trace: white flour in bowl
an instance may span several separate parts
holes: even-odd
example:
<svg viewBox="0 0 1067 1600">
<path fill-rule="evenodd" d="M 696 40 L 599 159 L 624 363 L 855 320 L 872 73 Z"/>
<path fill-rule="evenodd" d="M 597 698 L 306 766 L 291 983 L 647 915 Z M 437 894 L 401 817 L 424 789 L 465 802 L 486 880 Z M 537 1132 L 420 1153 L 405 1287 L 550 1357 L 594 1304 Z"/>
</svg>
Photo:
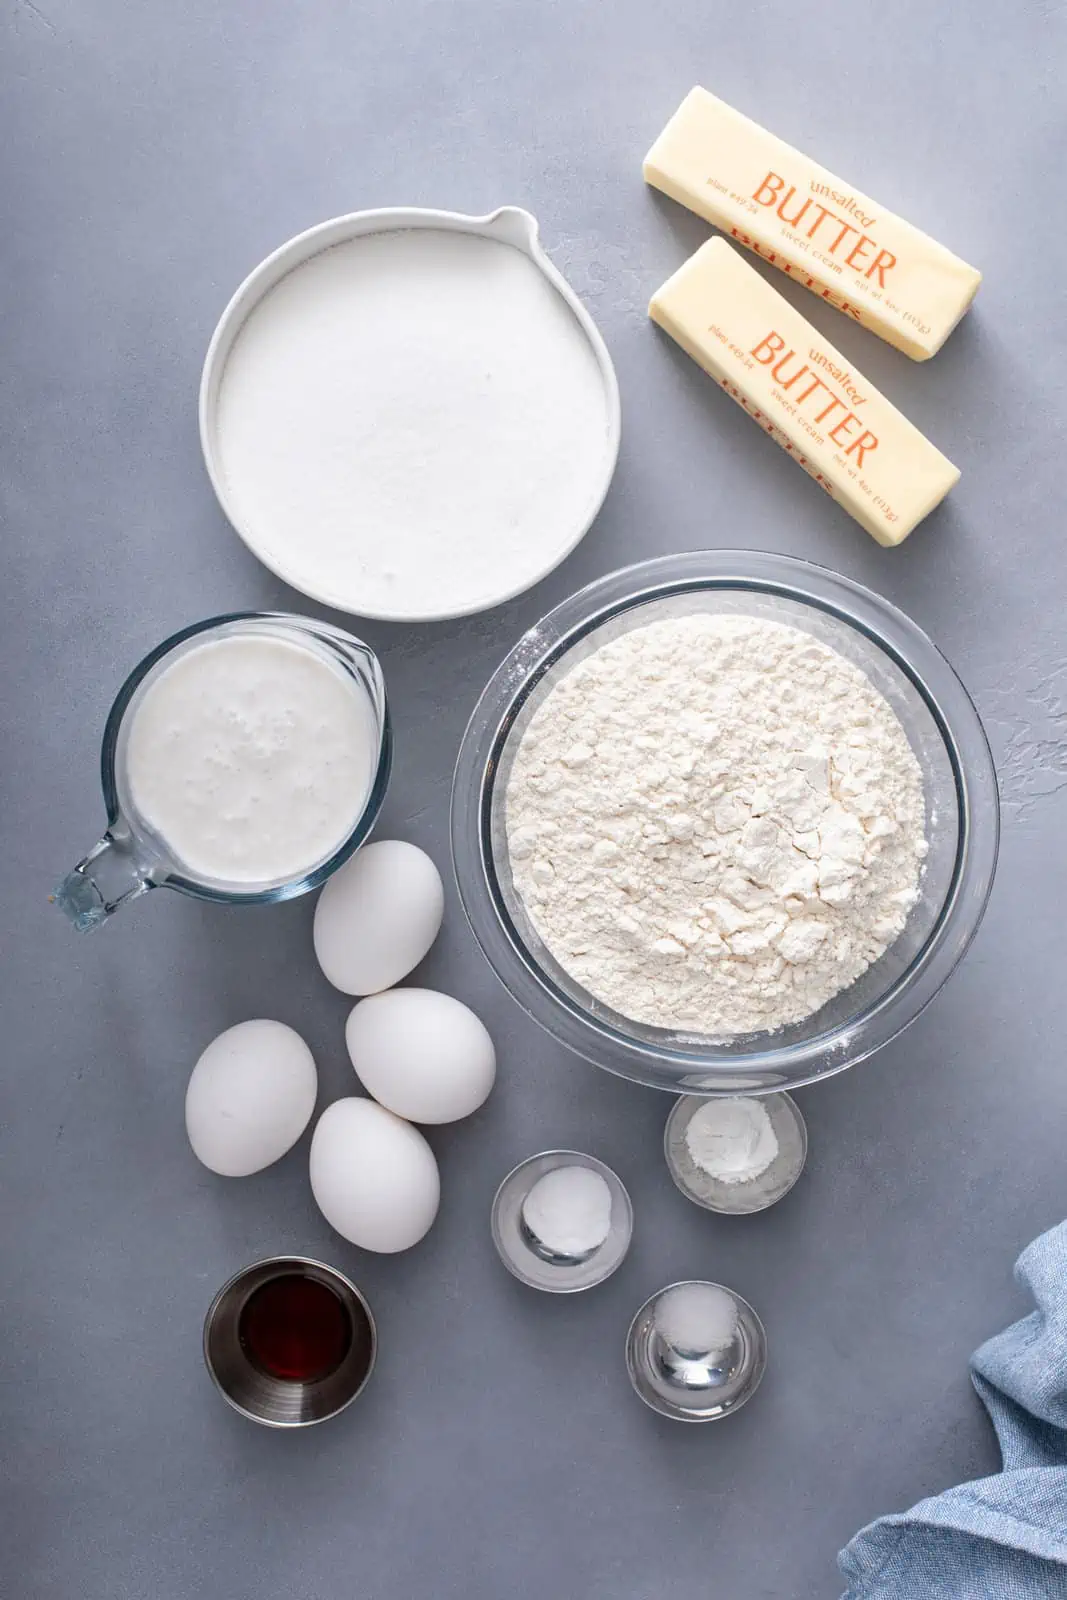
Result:
<svg viewBox="0 0 1067 1600">
<path fill-rule="evenodd" d="M 706 614 L 663 620 L 633 630 L 600 648 L 561 679 L 532 718 L 516 755 L 507 790 L 506 825 L 514 883 L 536 931 L 558 963 L 595 998 L 638 1023 L 722 1038 L 783 1027 L 808 1017 L 859 977 L 898 936 L 916 899 L 926 844 L 922 772 L 895 712 L 858 667 L 802 630 L 752 617 Z"/>
<path fill-rule="evenodd" d="M 327 603 L 364 614 L 411 619 L 462 614 L 508 598 L 541 577 L 566 555 L 582 534 L 603 491 L 612 443 L 608 393 L 593 348 L 567 303 L 526 253 L 496 240 L 446 230 L 412 229 L 360 237 L 326 250 L 295 268 L 256 305 L 239 333 L 223 369 L 217 408 L 217 454 L 236 520 L 257 553 L 288 582 Z"/>
</svg>

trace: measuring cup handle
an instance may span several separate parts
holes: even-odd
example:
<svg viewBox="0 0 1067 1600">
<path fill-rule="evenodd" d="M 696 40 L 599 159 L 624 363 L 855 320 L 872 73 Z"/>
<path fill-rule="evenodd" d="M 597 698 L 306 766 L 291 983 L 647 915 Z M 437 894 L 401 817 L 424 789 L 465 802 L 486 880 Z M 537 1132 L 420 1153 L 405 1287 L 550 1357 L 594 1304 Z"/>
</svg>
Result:
<svg viewBox="0 0 1067 1600">
<path fill-rule="evenodd" d="M 89 932 L 105 920 L 123 904 L 155 887 L 125 844 L 108 832 L 94 847 L 64 878 L 50 898 L 69 919 L 78 932 Z"/>
</svg>

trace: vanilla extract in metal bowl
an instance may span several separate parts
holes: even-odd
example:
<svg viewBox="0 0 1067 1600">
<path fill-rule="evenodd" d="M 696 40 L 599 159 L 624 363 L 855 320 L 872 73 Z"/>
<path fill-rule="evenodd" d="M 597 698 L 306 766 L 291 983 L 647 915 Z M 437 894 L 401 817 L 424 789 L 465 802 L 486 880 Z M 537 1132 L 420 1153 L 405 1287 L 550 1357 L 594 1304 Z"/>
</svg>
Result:
<svg viewBox="0 0 1067 1600">
<path fill-rule="evenodd" d="M 377 1342 L 375 1324 L 368 1304 L 359 1289 L 342 1274 L 324 1263 L 300 1257 L 276 1257 L 253 1264 L 235 1275 L 217 1294 L 204 1321 L 204 1355 L 207 1368 L 220 1393 L 235 1410 L 256 1423 L 279 1428 L 301 1427 L 327 1420 L 346 1408 L 362 1391 L 374 1367 Z"/>
</svg>

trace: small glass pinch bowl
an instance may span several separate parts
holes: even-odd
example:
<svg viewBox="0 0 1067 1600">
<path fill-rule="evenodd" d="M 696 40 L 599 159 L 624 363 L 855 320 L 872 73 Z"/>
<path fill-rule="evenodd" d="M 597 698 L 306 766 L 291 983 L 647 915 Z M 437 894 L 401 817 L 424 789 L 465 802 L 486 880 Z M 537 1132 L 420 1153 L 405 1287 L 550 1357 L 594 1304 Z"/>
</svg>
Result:
<svg viewBox="0 0 1067 1600">
<path fill-rule="evenodd" d="M 777 1153 L 766 1169 L 753 1178 L 731 1182 L 721 1180 L 701 1168 L 694 1160 L 687 1142 L 687 1130 L 698 1110 L 707 1106 L 707 1096 L 680 1096 L 667 1118 L 664 1135 L 664 1153 L 669 1174 L 681 1193 L 699 1207 L 725 1215 L 749 1215 L 768 1209 L 791 1192 L 804 1170 L 808 1146 L 806 1124 L 798 1106 L 788 1093 L 778 1092 L 761 1096 L 760 1103 L 768 1115 L 777 1143 Z"/>
<path fill-rule="evenodd" d="M 501 1260 L 511 1274 L 529 1287 L 556 1294 L 569 1294 L 595 1287 L 612 1275 L 626 1257 L 632 1237 L 633 1209 L 627 1190 L 612 1168 L 590 1155 L 570 1150 L 550 1150 L 528 1157 L 508 1173 L 495 1194 L 491 1210 L 491 1235 Z M 523 1212 L 524 1203 L 538 1181 L 553 1172 L 571 1168 L 597 1173 L 606 1183 L 611 1197 L 610 1230 L 597 1247 L 574 1255 L 558 1254 L 541 1245 L 527 1225 Z"/>
<path fill-rule="evenodd" d="M 957 675 L 926 634 L 890 603 L 847 578 L 794 558 L 753 551 L 703 551 L 651 560 L 609 575 L 570 597 L 524 635 L 490 680 L 471 717 L 459 753 L 452 792 L 452 848 L 460 895 L 473 932 L 496 974 L 530 1016 L 573 1052 L 625 1078 L 673 1092 L 702 1095 L 770 1092 L 811 1083 L 863 1060 L 897 1036 L 932 1000 L 963 957 L 982 919 L 994 877 L 999 839 L 999 804 L 994 764 L 978 713 Z M 663 618 L 709 612 L 760 617 L 804 630 L 861 668 L 899 717 L 923 773 L 928 844 L 918 901 L 897 941 L 858 980 L 804 1021 L 779 1030 L 724 1039 L 638 1024 L 599 1002 L 563 970 L 534 931 L 513 882 L 506 837 L 506 791 L 515 755 L 531 719 L 557 683 L 577 663 L 620 634 Z"/>
</svg>

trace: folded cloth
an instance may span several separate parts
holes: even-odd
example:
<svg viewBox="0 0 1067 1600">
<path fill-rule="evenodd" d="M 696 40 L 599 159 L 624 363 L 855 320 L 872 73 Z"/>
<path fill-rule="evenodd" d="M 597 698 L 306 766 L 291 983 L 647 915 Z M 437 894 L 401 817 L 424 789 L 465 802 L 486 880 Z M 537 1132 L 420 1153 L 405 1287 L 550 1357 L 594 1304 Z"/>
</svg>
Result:
<svg viewBox="0 0 1067 1600">
<path fill-rule="evenodd" d="M 922 1502 L 905 1514 L 883 1517 L 858 1533 L 838 1558 L 849 1585 L 843 1600 L 1067 1600 L 1067 1221 L 1037 1239 L 1024 1251 L 1016 1266 L 1016 1279 L 1031 1292 L 1038 1309 L 981 1347 L 970 1362 L 973 1381 L 996 1429 L 1003 1459 L 1001 1473 L 959 1486 Z"/>
</svg>

